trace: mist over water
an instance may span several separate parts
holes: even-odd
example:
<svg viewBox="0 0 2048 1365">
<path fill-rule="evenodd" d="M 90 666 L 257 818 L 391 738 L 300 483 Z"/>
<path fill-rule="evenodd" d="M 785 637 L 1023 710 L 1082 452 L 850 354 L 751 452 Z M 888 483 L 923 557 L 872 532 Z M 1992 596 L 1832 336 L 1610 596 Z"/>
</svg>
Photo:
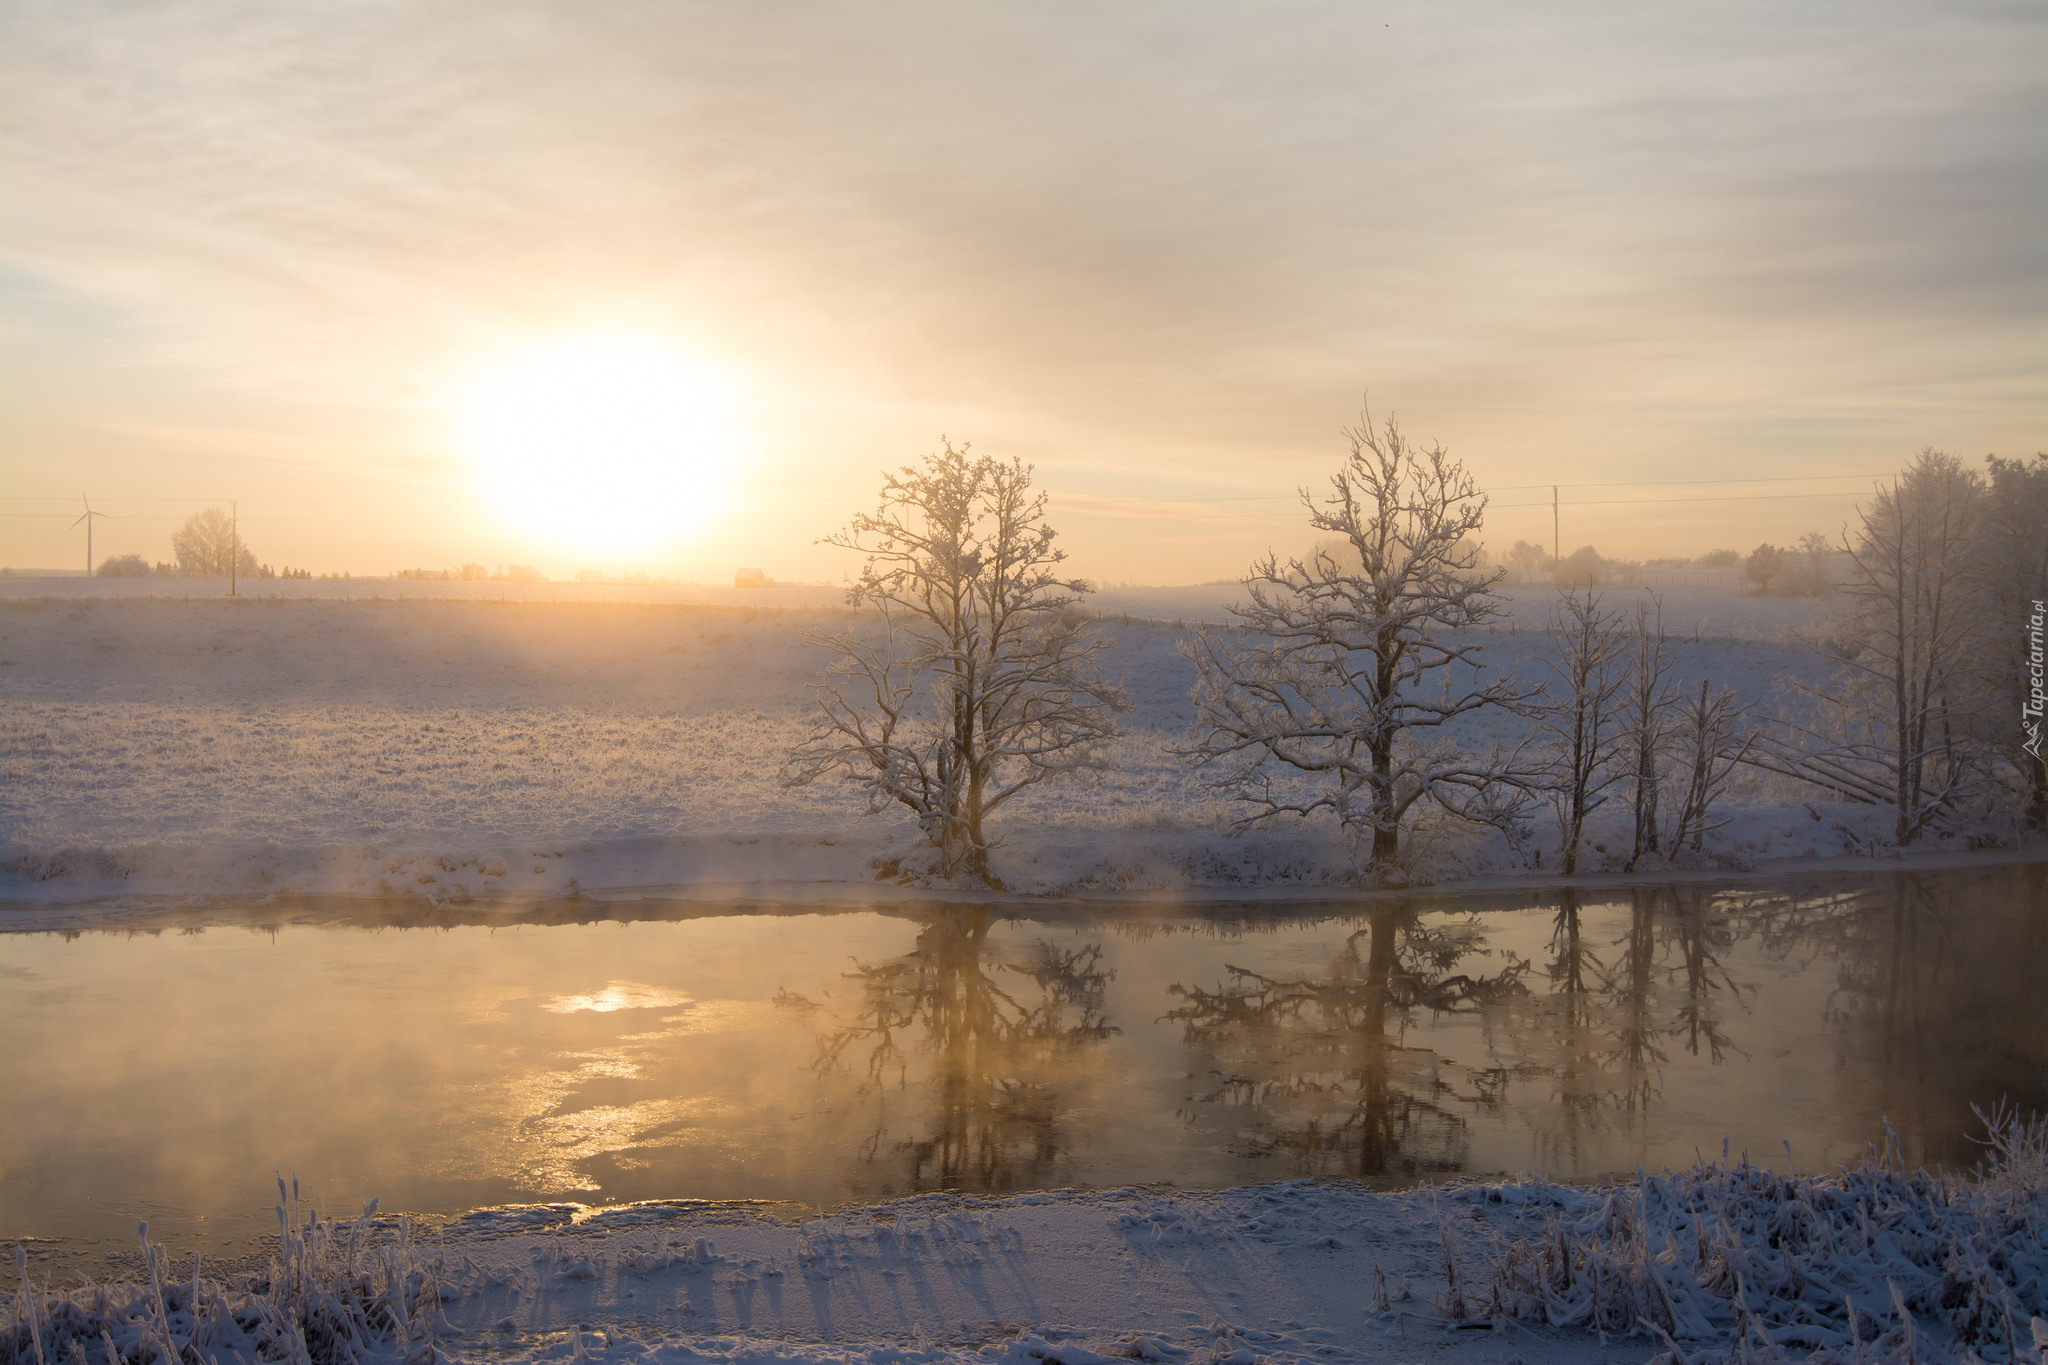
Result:
<svg viewBox="0 0 2048 1365">
<path fill-rule="evenodd" d="M 510 1202 L 761 1199 L 829 1206 L 936 1189 L 992 1191 L 1156 1181 L 1200 1188 L 1297 1177 L 1354 1177 L 1380 1187 L 1524 1171 L 1583 1181 L 1734 1151 L 1807 1169 L 1851 1160 L 1890 1123 L 1913 1163 L 1974 1163 L 1975 1106 L 2048 1107 L 2048 865 L 1840 878 L 1762 888 L 1667 887 L 1292 907 L 930 906 L 820 914 L 740 913 L 636 903 L 580 923 L 378 923 L 376 911 L 277 906 L 274 926 L 0 934 L 0 1029 L 10 1041 L 0 1139 L 0 1237 L 57 1238 L 82 1258 L 129 1249 L 137 1216 L 175 1248 L 244 1251 L 275 1229 L 273 1169 L 299 1174 L 314 1204 L 343 1216 L 374 1194 L 386 1209 L 439 1215 Z"/>
</svg>

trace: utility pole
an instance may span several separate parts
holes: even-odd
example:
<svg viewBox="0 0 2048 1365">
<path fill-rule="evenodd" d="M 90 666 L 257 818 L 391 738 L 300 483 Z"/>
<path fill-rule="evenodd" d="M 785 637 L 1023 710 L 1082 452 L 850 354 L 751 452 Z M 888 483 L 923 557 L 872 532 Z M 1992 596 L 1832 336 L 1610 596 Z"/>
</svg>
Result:
<svg viewBox="0 0 2048 1365">
<path fill-rule="evenodd" d="M 1560 561 L 1559 512 L 1559 486 L 1553 484 L 1553 575 L 1557 574 L 1557 567 Z"/>
<path fill-rule="evenodd" d="M 238 503 L 230 499 L 231 515 L 230 573 L 231 586 L 230 597 L 237 595 L 237 576 L 239 556 L 238 527 Z"/>
</svg>

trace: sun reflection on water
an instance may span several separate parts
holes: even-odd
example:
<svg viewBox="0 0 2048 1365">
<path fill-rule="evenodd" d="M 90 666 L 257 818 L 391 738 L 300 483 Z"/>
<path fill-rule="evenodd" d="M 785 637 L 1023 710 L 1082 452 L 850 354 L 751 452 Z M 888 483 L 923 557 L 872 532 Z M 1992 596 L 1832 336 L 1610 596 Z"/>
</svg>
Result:
<svg viewBox="0 0 2048 1365">
<path fill-rule="evenodd" d="M 627 1009 L 674 1008 L 694 1003 L 689 996 L 645 984 L 627 981 L 613 981 L 600 991 L 589 994 L 555 996 L 542 1003 L 541 1008 L 551 1012 L 564 1014 L 585 1011 L 604 1013 Z"/>
</svg>

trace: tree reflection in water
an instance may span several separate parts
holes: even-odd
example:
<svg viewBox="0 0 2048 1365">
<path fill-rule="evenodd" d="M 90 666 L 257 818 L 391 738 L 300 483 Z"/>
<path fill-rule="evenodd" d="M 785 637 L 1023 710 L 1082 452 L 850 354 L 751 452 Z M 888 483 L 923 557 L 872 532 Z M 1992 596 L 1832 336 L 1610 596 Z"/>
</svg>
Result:
<svg viewBox="0 0 2048 1365">
<path fill-rule="evenodd" d="M 1398 1181 L 1466 1169 L 1468 1124 L 1482 1112 L 1528 1130 L 1539 1167 L 1574 1172 L 1587 1166 L 1590 1136 L 1628 1136 L 1658 1102 L 1673 1047 L 1716 1066 L 1741 1052 L 1728 1038 L 1726 1016 L 1751 991 L 1723 963 L 1738 934 L 1724 908 L 1706 890 L 1647 888 L 1632 891 L 1620 933 L 1590 931 L 1577 890 L 1560 891 L 1540 969 L 1504 950 L 1491 974 L 1475 970 L 1498 923 L 1479 916 L 1445 924 L 1400 907 L 1372 911 L 1322 975 L 1286 978 L 1231 965 L 1229 981 L 1213 989 L 1174 986 L 1183 1003 L 1166 1017 L 1181 1022 L 1218 1083 L 1197 1101 L 1246 1108 L 1258 1116 L 1237 1137 L 1245 1154 L 1285 1155 L 1298 1173 Z M 1475 1017 L 1481 1041 L 1460 1055 L 1460 1039 L 1445 1027 L 1466 1013 Z"/>
<path fill-rule="evenodd" d="M 1369 911 L 1366 926 L 1347 937 L 1324 976 L 1285 978 L 1226 964 L 1230 979 L 1213 990 L 1175 984 L 1169 991 L 1184 1002 L 1165 1017 L 1184 1023 L 1187 1044 L 1210 1062 L 1206 1072 L 1221 1083 L 1197 1101 L 1242 1106 L 1261 1116 L 1240 1138 L 1250 1152 L 1286 1155 L 1300 1174 L 1408 1178 L 1463 1169 L 1467 1121 L 1445 1102 L 1462 1085 L 1475 1099 L 1489 1083 L 1483 1075 L 1459 1074 L 1432 1050 L 1404 1047 L 1401 1036 L 1413 1015 L 1474 1010 L 1525 990 L 1521 980 L 1527 964 L 1516 960 L 1491 975 L 1453 970 L 1483 950 L 1478 922 L 1427 924 L 1406 906 Z"/>
<path fill-rule="evenodd" d="M 1688 1157 L 1736 1133 L 1760 1155 L 1796 1138 L 1802 1163 L 1853 1159 L 1889 1118 L 1916 1162 L 1972 1161 L 1970 1103 L 2048 1107 L 2048 868 L 2033 866 L 1929 877 L 1815 881 L 1810 889 L 1646 886 L 1586 899 L 1570 889 L 1473 916 L 1389 901 L 1345 922 L 1271 920 L 1271 934 L 1227 930 L 1223 954 L 1176 944 L 1208 966 L 1183 968 L 1156 1023 L 1179 1034 L 1179 1056 L 1117 1041 L 1104 1004 L 1114 954 L 1140 948 L 1057 933 L 1033 947 L 991 932 L 989 911 L 962 907 L 936 913 L 904 956 L 859 968 L 855 1004 L 826 1030 L 818 1066 L 858 1085 L 856 1184 L 875 1193 L 941 1187 L 1000 1190 L 1108 1179 L 1251 1180 L 1272 1174 L 1348 1176 L 1390 1185 L 1483 1167 L 1588 1179 Z M 1131 1146 L 1131 1126 L 1163 1123 L 1176 1102 L 1184 1128 L 1172 1141 Z M 1128 1062 L 1168 1072 L 1127 1076 L 1112 1105 L 1099 1094 L 1113 1068 Z"/>
<path fill-rule="evenodd" d="M 1546 1169 L 1584 1170 L 1589 1138 L 1641 1133 L 1644 1120 L 1659 1103 L 1672 1044 L 1717 1066 L 1739 1051 L 1726 1033 L 1726 1005 L 1740 1006 L 1751 987 L 1737 981 L 1723 960 L 1738 938 L 1725 907 L 1702 889 L 1643 887 L 1630 889 L 1625 920 L 1601 939 L 1592 937 L 1579 890 L 1568 887 L 1558 891 L 1544 971 L 1551 990 L 1506 1003 L 1488 1016 L 1489 1054 L 1504 1077 L 1501 1101 L 1516 1100 L 1535 1141 L 1537 1164 Z"/>
<path fill-rule="evenodd" d="M 2033 865 L 1989 871 L 1967 880 L 1904 874 L 1851 890 L 1714 892 L 1692 887 L 1635 889 L 1621 930 L 1591 942 L 1576 892 L 1560 893 L 1546 966 L 1551 992 L 1506 1000 L 1488 1015 L 1491 1054 L 1517 1086 L 1542 1077 L 1549 1091 L 1515 1095 L 1537 1142 L 1537 1164 L 1547 1169 L 1579 1170 L 1594 1128 L 1607 1149 L 1614 1135 L 1646 1134 L 1647 1117 L 1659 1106 L 1673 1046 L 1713 1066 L 1750 1057 L 1730 1037 L 1730 1015 L 1747 1009 L 1768 976 L 1793 980 L 1832 958 L 1834 978 L 1820 1020 L 1820 1036 L 1748 1032 L 1755 1048 L 1832 1045 L 1835 1126 L 1876 1139 L 1887 1122 L 1906 1140 L 1906 1158 L 1916 1163 L 1972 1161 L 1979 1155 L 1957 1137 L 1978 1127 L 1968 1108 L 2005 1098 L 2027 1110 L 2048 1105 L 2048 868 Z M 1929 1147 L 1914 1135 L 1946 1135 Z"/>
<path fill-rule="evenodd" d="M 1867 1102 L 1874 1118 L 1886 1119 L 1901 1136 L 1910 1162 L 1970 1164 L 1983 1152 L 1951 1137 L 1927 1141 L 1924 1135 L 1953 1135 L 1978 1129 L 1967 1107 L 2011 1103 L 2023 1111 L 2048 1109 L 2048 867 L 2037 863 L 1986 876 L 1967 897 L 1955 894 L 1955 880 L 1901 872 L 1888 885 L 1806 901 L 1771 917 L 1771 944 L 1780 954 L 1828 954 L 1836 959 L 1835 985 L 1824 1012 L 1841 1064 L 1870 1072 Z M 2014 1076 L 2031 1082 L 2016 1089 Z"/>
<path fill-rule="evenodd" d="M 1670 1032 L 1693 1057 L 1705 1053 L 1714 1065 L 1724 1062 L 1733 1047 L 1725 1032 L 1726 1022 L 1717 1006 L 1724 990 L 1729 1000 L 1741 1002 L 1742 989 L 1723 965 L 1722 958 L 1734 946 L 1735 936 L 1726 919 L 1715 910 L 1712 897 L 1706 889 L 1696 886 L 1670 892 L 1669 938 L 1678 956 L 1681 987 Z"/>
<path fill-rule="evenodd" d="M 1060 1119 L 1074 1083 L 1098 1044 L 1118 1032 L 1104 1012 L 1104 992 L 1115 971 L 1105 966 L 1099 942 L 1068 950 L 1041 940 L 1016 961 L 990 962 L 990 912 L 977 906 L 939 908 L 909 953 L 878 964 L 860 964 L 851 976 L 860 986 L 852 1017 L 823 1038 L 818 1070 L 859 1069 L 877 1105 L 876 1125 L 859 1153 L 864 1166 L 902 1159 L 910 1189 L 1007 1190 L 1057 1183 L 1065 1152 Z M 919 1090 L 929 1089 L 929 1115 L 911 1117 L 917 1137 L 893 1134 L 890 1097 L 911 1092 L 914 1072 Z"/>
</svg>

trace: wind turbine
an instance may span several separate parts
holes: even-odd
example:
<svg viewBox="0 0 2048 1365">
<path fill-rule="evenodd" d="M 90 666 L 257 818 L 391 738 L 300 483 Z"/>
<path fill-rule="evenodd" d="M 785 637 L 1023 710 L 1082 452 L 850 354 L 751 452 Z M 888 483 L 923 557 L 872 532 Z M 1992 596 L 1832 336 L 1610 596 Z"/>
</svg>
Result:
<svg viewBox="0 0 2048 1365">
<path fill-rule="evenodd" d="M 82 492 L 81 497 L 85 507 L 84 513 L 71 524 L 74 530 L 81 522 L 85 524 L 87 532 L 86 576 L 91 577 L 93 570 L 92 539 L 93 519 L 106 517 L 111 514 L 100 513 L 91 508 L 89 501 Z"/>
</svg>

